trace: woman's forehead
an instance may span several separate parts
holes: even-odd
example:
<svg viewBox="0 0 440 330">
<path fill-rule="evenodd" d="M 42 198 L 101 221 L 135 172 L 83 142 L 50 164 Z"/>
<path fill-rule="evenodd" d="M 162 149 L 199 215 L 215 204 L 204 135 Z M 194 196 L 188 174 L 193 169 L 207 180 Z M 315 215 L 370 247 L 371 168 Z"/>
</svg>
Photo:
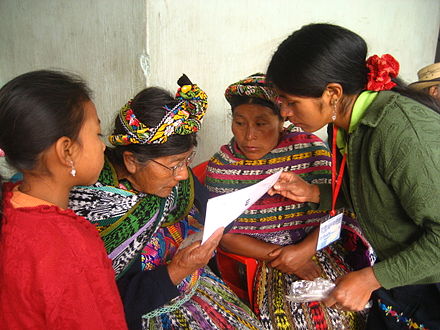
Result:
<svg viewBox="0 0 440 330">
<path fill-rule="evenodd" d="M 193 151 L 193 148 L 191 148 L 191 149 L 185 152 L 173 155 L 165 156 L 154 158 L 156 160 L 161 160 L 171 162 L 177 161 L 185 159 L 190 156 Z"/>
</svg>

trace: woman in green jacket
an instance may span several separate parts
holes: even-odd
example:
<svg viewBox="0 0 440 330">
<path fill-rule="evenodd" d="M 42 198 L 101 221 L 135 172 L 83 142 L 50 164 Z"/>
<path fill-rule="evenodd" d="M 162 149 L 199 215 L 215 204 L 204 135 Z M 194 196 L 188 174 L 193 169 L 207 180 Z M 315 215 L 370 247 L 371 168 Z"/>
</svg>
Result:
<svg viewBox="0 0 440 330">
<path fill-rule="evenodd" d="M 334 169 L 333 187 L 308 184 L 292 173 L 284 173 L 270 193 L 279 193 L 294 200 L 319 203 L 321 207 L 329 207 L 332 194 L 335 207 L 338 185 L 342 186 L 343 193 L 337 200 L 354 211 L 368 239 L 377 253 L 378 259 L 375 265 L 342 276 L 336 282 L 336 287 L 325 300 L 326 305 L 347 310 L 362 310 L 371 297 L 373 302 L 367 325 L 368 329 L 399 329 L 403 328 L 438 329 L 440 325 L 440 214 L 437 209 L 440 186 L 440 125 L 439 104 L 432 98 L 410 91 L 397 77 L 400 64 L 390 55 L 373 56 L 366 60 L 367 48 L 365 41 L 358 35 L 342 27 L 326 24 L 312 24 L 303 27 L 283 41 L 273 56 L 269 65 L 267 75 L 279 93 L 282 115 L 306 131 L 314 132 L 329 123 L 334 157 L 339 159 Z M 345 173 L 336 181 L 336 172 L 343 173 L 345 163 Z"/>
</svg>

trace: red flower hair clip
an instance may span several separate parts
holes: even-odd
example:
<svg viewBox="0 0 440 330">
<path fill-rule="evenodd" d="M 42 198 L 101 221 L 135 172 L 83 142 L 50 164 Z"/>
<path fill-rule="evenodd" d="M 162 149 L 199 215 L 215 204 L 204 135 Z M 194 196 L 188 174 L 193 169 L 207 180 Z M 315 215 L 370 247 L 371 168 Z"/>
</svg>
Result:
<svg viewBox="0 0 440 330">
<path fill-rule="evenodd" d="M 398 76 L 400 66 L 396 59 L 392 55 L 388 54 L 384 54 L 384 55 L 380 57 L 376 55 L 369 57 L 366 62 L 366 65 L 369 71 L 368 76 L 368 81 L 366 86 L 366 90 L 375 91 L 389 90 L 398 84 L 392 81 L 392 79 Z"/>
</svg>

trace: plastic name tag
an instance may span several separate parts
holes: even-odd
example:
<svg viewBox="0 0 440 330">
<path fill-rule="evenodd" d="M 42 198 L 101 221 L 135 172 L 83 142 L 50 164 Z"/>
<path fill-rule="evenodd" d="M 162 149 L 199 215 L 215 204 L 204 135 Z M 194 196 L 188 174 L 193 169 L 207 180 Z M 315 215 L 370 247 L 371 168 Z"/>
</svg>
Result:
<svg viewBox="0 0 440 330">
<path fill-rule="evenodd" d="M 340 238 L 341 229 L 343 214 L 341 213 L 331 218 L 320 224 L 319 234 L 318 238 L 317 247 L 317 251 L 325 247 Z"/>
</svg>

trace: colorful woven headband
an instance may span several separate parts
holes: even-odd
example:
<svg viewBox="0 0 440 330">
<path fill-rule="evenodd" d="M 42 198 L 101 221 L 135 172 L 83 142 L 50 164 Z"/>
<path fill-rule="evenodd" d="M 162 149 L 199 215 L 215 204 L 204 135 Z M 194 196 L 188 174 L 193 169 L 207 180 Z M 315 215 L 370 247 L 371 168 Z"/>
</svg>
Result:
<svg viewBox="0 0 440 330">
<path fill-rule="evenodd" d="M 400 66 L 396 59 L 392 55 L 388 54 L 384 54 L 384 55 L 380 57 L 376 55 L 369 57 L 366 62 L 366 65 L 369 71 L 368 76 L 368 81 L 366 86 L 366 90 L 375 91 L 389 90 L 398 85 L 391 80 L 398 75 Z"/>
<path fill-rule="evenodd" d="M 154 127 L 150 127 L 144 124 L 137 119 L 131 107 L 131 100 L 119 110 L 119 118 L 127 133 L 127 134 L 110 135 L 109 140 L 112 145 L 147 144 L 158 144 L 165 143 L 170 135 L 174 134 L 183 135 L 194 133 L 200 130 L 202 121 L 207 109 L 207 97 L 206 93 L 193 83 L 184 75 L 177 81 L 180 86 L 176 94 L 176 99 L 179 103 L 171 109 L 165 105 L 164 108 L 167 112 L 158 125 Z"/>
<path fill-rule="evenodd" d="M 246 78 L 228 86 L 225 92 L 225 97 L 230 104 L 232 97 L 235 96 L 241 96 L 255 98 L 260 98 L 272 102 L 276 104 L 276 99 L 277 95 L 274 89 L 267 86 L 266 83 L 266 76 L 261 73 L 256 73 Z"/>
</svg>

